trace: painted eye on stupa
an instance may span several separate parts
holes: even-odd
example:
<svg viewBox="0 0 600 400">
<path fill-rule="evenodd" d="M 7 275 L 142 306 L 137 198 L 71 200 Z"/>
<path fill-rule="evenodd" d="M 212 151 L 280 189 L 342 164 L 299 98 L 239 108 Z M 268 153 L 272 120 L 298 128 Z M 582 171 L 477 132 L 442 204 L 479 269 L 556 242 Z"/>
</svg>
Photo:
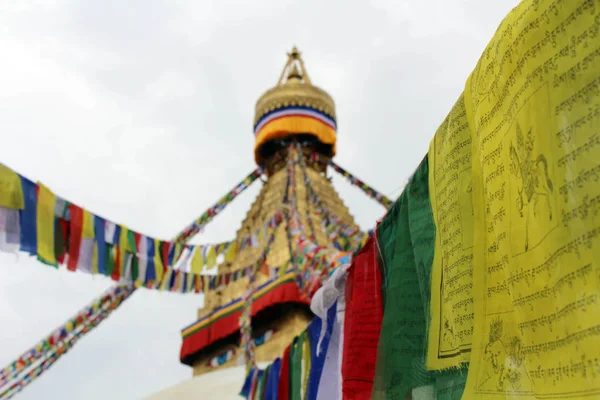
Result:
<svg viewBox="0 0 600 400">
<path fill-rule="evenodd" d="M 257 336 L 253 339 L 256 347 L 260 346 L 267 342 L 271 339 L 275 332 L 275 330 L 271 329 L 269 329 L 262 334 Z"/>
<path fill-rule="evenodd" d="M 214 357 L 209 361 L 208 365 L 211 367 L 215 368 L 220 366 L 226 363 L 232 359 L 233 359 L 234 354 L 234 350 L 229 350 L 227 351 L 222 353 Z"/>
</svg>

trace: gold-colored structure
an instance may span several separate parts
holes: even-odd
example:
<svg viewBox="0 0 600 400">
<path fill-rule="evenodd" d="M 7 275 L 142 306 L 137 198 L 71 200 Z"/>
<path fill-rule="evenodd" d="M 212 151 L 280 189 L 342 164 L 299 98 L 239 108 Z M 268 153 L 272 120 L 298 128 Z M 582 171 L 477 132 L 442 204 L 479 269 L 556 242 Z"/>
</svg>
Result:
<svg viewBox="0 0 600 400">
<path fill-rule="evenodd" d="M 259 99 L 256 104 L 254 123 L 255 145 L 255 158 L 258 164 L 261 164 L 270 157 L 269 151 L 271 147 L 265 145 L 275 139 L 287 138 L 291 134 L 310 134 L 323 146 L 321 152 L 330 156 L 335 155 L 336 132 L 336 124 L 335 105 L 331 96 L 323 90 L 312 84 L 305 67 L 299 51 L 295 47 L 288 55 L 288 60 L 282 71 L 280 78 L 276 86 L 266 91 Z"/>
<path fill-rule="evenodd" d="M 311 186 L 328 210 L 348 225 L 355 225 L 354 220 L 332 185 L 327 175 L 327 167 L 330 159 L 335 153 L 335 106 L 331 96 L 324 91 L 312 85 L 300 54 L 295 47 L 288 55 L 288 59 L 277 85 L 263 94 L 257 102 L 254 125 L 256 138 L 255 153 L 256 160 L 263 166 L 267 179 L 237 233 L 237 237 L 246 237 L 264 226 L 270 218 L 282 208 L 287 179 L 286 163 L 290 141 L 301 143 L 308 176 Z M 206 334 L 207 321 L 218 320 L 214 324 L 226 325 L 230 331 L 238 320 L 224 321 L 233 314 L 227 315 L 235 302 L 248 288 L 248 279 L 244 278 L 230 284 L 223 289 L 208 293 L 205 298 L 205 305 L 198 313 L 198 331 L 184 338 L 181 357 L 182 362 L 193 367 L 194 375 L 238 365 L 241 353 L 238 330 L 213 341 L 211 338 L 224 335 Z M 290 301 L 275 301 L 253 319 L 253 336 L 258 340 L 255 352 L 256 362 L 272 361 L 283 353 L 294 337 L 303 331 L 313 316 L 306 302 L 296 300 Z M 301 167 L 296 165 L 295 191 L 298 209 L 306 236 L 314 235 L 317 245 L 329 247 L 327 234 L 322 228 L 322 215 L 307 199 L 307 192 Z M 287 224 L 284 220 L 276 229 L 274 239 L 267 257 L 267 265 L 276 267 L 287 265 L 290 259 L 290 246 L 288 242 Z M 249 246 L 239 251 L 233 262 L 219 264 L 219 272 L 231 272 L 242 269 L 256 262 L 263 252 L 267 239 L 266 234 L 257 246 Z M 267 283 L 272 277 L 259 271 L 257 279 L 258 285 Z M 313 224 L 308 223 L 307 213 L 309 213 Z M 291 247 L 295 252 L 297 244 L 292 242 Z M 215 328 L 217 334 L 224 328 Z"/>
</svg>

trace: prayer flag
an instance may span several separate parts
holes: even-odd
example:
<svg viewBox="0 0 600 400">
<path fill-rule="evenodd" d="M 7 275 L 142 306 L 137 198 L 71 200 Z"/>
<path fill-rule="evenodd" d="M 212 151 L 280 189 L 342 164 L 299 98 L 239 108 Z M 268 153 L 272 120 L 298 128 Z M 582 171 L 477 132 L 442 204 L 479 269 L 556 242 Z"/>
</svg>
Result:
<svg viewBox="0 0 600 400">
<path fill-rule="evenodd" d="M 70 235 L 68 245 L 68 254 L 67 269 L 71 271 L 76 271 L 78 266 L 81 246 L 83 223 L 83 210 L 75 204 L 69 204 L 69 210 L 71 218 L 70 223 Z"/>
<path fill-rule="evenodd" d="M 94 260 L 95 264 L 94 269 L 98 274 L 106 275 L 106 269 L 107 249 L 105 235 L 105 220 L 98 216 L 94 216 L 95 246 L 95 253 Z"/>
<path fill-rule="evenodd" d="M 38 186 L 39 191 L 38 195 L 37 214 L 37 251 L 38 259 L 47 264 L 56 266 L 57 264 L 54 246 L 55 228 L 55 210 L 56 196 L 43 184 L 39 183 Z"/>
<path fill-rule="evenodd" d="M 138 270 L 138 274 L 136 279 L 136 283 L 143 287 L 147 281 L 148 254 L 148 241 L 145 235 L 136 234 L 137 247 L 137 253 L 136 257 L 138 260 L 138 264 L 137 266 Z"/>
<path fill-rule="evenodd" d="M 378 341 L 383 314 L 382 297 L 381 293 L 382 281 L 377 261 L 377 253 L 374 243 L 375 238 L 371 237 L 365 246 L 354 258 L 348 273 L 345 290 L 346 300 L 346 307 L 344 321 L 343 360 L 342 367 L 342 390 L 344 398 L 370 398 L 372 391 L 375 374 Z"/>
<path fill-rule="evenodd" d="M 20 240 L 20 231 L 19 210 L 0 206 L 0 251 L 9 252 L 16 252 L 19 250 Z"/>
<path fill-rule="evenodd" d="M 290 357 L 291 343 L 285 350 L 283 355 L 281 364 L 280 377 L 278 387 L 278 393 L 277 400 L 290 400 Z"/>
<path fill-rule="evenodd" d="M 67 249 L 67 245 L 69 236 L 69 228 L 70 222 L 62 218 L 55 218 L 55 253 L 58 264 L 64 264 L 68 257 Z"/>
<path fill-rule="evenodd" d="M 92 273 L 92 268 L 94 252 L 94 238 L 95 234 L 94 229 L 94 216 L 88 211 L 84 209 L 81 209 L 82 215 L 82 226 L 80 246 L 78 261 L 77 266 L 77 270 L 88 273 Z"/>
<path fill-rule="evenodd" d="M 0 165 L 0 207 L 5 207 L 5 208 L 21 210 L 25 207 L 25 200 L 20 176 L 9 168 L 1 164 Z"/>
<path fill-rule="evenodd" d="M 157 239 L 154 239 L 153 251 L 154 257 L 155 274 L 156 278 L 155 278 L 158 283 L 162 282 L 165 270 L 162 260 L 161 252 L 161 248 L 162 242 Z"/>
<path fill-rule="evenodd" d="M 146 283 L 153 282 L 157 281 L 157 276 L 155 258 L 155 243 L 154 239 L 147 237 L 143 237 L 146 242 L 145 248 L 146 252 L 145 254 L 146 270 Z"/>
<path fill-rule="evenodd" d="M 280 378 L 281 358 L 276 358 L 271 366 L 267 380 L 265 393 L 264 400 L 277 400 L 279 380 Z"/>
<path fill-rule="evenodd" d="M 292 344 L 290 350 L 290 362 L 289 366 L 290 370 L 290 400 L 301 400 L 301 384 L 302 386 L 301 378 L 302 358 L 303 342 L 304 334 L 300 334 L 293 339 Z"/>
<path fill-rule="evenodd" d="M 213 245 L 209 245 L 206 249 L 207 249 L 206 258 L 206 268 L 211 269 L 215 267 L 217 263 L 217 256 L 215 248 Z"/>
<path fill-rule="evenodd" d="M 203 271 L 204 261 L 203 250 L 201 246 L 194 246 L 191 265 L 191 269 L 194 274 L 199 274 Z"/>
<path fill-rule="evenodd" d="M 231 263 L 234 261 L 238 251 L 238 245 L 237 240 L 235 240 L 230 243 L 225 252 L 224 258 L 226 262 Z"/>
</svg>

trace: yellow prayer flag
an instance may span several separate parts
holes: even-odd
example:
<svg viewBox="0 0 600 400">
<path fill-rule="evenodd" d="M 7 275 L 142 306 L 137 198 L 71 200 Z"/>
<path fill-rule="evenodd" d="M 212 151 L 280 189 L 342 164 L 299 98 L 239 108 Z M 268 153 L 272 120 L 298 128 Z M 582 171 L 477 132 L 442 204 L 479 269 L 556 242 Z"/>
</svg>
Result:
<svg viewBox="0 0 600 400">
<path fill-rule="evenodd" d="M 161 281 L 162 283 L 164 268 L 159 249 L 160 249 L 160 240 L 156 239 L 154 239 L 154 257 L 153 255 L 155 270 L 156 282 L 160 283 Z"/>
<path fill-rule="evenodd" d="M 427 368 L 432 369 L 441 369 L 460 366 L 460 364 L 469 361 L 472 340 L 473 318 L 473 295 L 472 291 L 473 279 L 473 217 L 471 163 L 471 135 L 466 115 L 464 98 L 462 94 L 437 131 L 428 151 L 430 199 L 436 230 L 435 248 L 431 279 L 431 323 L 429 331 L 427 358 Z"/>
<path fill-rule="evenodd" d="M 217 262 L 217 255 L 214 246 L 210 245 L 208 246 L 207 247 L 206 262 L 206 266 L 209 270 L 210 269 L 215 267 Z"/>
<path fill-rule="evenodd" d="M 167 268 L 167 269 L 163 277 L 163 279 L 160 285 L 160 290 L 164 291 L 168 291 L 170 289 L 169 285 L 170 285 L 171 278 L 174 271 L 172 268 Z"/>
<path fill-rule="evenodd" d="M 302 333 L 306 335 L 303 341 L 303 350 L 302 348 L 303 353 L 302 360 L 303 364 L 302 368 L 302 372 L 303 377 L 302 382 L 302 388 L 301 393 L 303 398 L 304 398 L 308 388 L 309 376 L 311 375 L 309 374 L 311 367 L 311 345 L 307 333 Z M 312 344 L 316 347 L 316 342 Z"/>
<path fill-rule="evenodd" d="M 238 249 L 238 245 L 237 240 L 235 240 L 230 243 L 225 252 L 224 257 L 225 261 L 229 263 L 232 263 L 235 259 L 237 255 Z"/>
<path fill-rule="evenodd" d="M 98 274 L 98 247 L 96 242 L 94 242 L 93 246 L 92 265 L 92 274 Z M 84 216 L 84 220 L 85 222 L 85 218 Z"/>
<path fill-rule="evenodd" d="M 53 265 L 57 264 L 55 253 L 55 211 L 56 197 L 43 183 L 38 183 L 39 190 L 38 192 L 37 215 L 37 256 L 44 262 Z"/>
<path fill-rule="evenodd" d="M 194 278 L 197 276 L 189 273 L 187 273 L 186 276 L 187 276 L 186 283 L 185 293 L 189 293 L 193 291 L 194 289 Z"/>
<path fill-rule="evenodd" d="M 24 198 L 20 178 L 18 174 L 0 163 L 0 206 L 13 209 L 24 209 Z"/>
<path fill-rule="evenodd" d="M 126 270 L 125 272 L 126 266 L 126 255 L 130 247 L 128 241 L 128 234 L 129 230 L 125 225 L 121 226 L 118 246 L 119 248 L 119 255 L 120 265 L 118 266 L 121 276 L 125 276 Z"/>
<path fill-rule="evenodd" d="M 203 249 L 201 246 L 194 246 L 194 252 L 192 256 L 192 258 L 191 269 L 194 274 L 200 274 L 202 271 L 204 266 L 204 262 Z"/>
<path fill-rule="evenodd" d="M 82 235 L 81 239 L 91 239 L 95 237 L 94 226 L 94 216 L 88 211 L 82 208 L 83 218 Z"/>
<path fill-rule="evenodd" d="M 472 130 L 474 227 L 473 292 L 475 318 L 471 361 L 463 399 L 504 399 L 597 398 L 600 394 L 600 379 L 595 362 L 600 358 L 600 310 L 598 306 L 600 245 L 600 138 L 598 131 L 600 116 L 600 59 L 599 52 L 600 7 L 593 1 L 561 1 L 540 0 L 521 2 L 503 21 L 466 84 L 465 101 L 468 120 Z"/>
</svg>

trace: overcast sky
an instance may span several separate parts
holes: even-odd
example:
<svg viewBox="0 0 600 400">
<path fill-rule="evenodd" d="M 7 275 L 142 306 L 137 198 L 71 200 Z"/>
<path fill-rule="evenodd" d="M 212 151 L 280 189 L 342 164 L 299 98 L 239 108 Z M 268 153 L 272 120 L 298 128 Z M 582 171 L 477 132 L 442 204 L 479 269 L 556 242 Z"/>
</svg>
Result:
<svg viewBox="0 0 600 400">
<path fill-rule="evenodd" d="M 213 203 L 254 168 L 252 124 L 255 102 L 261 93 L 275 84 L 291 47 L 296 44 L 302 52 L 312 81 L 329 92 L 336 100 L 339 132 L 337 162 L 383 193 L 395 198 L 422 158 L 435 131 L 463 89 L 466 78 L 503 17 L 518 0 L 435 0 L 311 1 L 271 0 L 236 1 L 134 0 L 122 1 L 2 0 L 0 4 L 0 161 L 34 180 L 41 180 L 59 195 L 109 219 L 151 236 L 169 239 Z M 77 344 L 72 351 L 22 392 L 18 399 L 137 399 L 191 377 L 191 369 L 179 363 L 180 329 L 194 321 L 201 297 L 140 290 L 104 323 Z M 0 253 L 0 368 L 14 359 L 111 285 L 108 279 L 53 269 L 25 257 Z M 246 191 L 194 243 L 228 240 L 234 235 L 259 188 L 259 184 Z M 334 178 L 334 184 L 362 228 L 370 228 L 383 214 L 383 208 L 340 178 Z"/>
</svg>

